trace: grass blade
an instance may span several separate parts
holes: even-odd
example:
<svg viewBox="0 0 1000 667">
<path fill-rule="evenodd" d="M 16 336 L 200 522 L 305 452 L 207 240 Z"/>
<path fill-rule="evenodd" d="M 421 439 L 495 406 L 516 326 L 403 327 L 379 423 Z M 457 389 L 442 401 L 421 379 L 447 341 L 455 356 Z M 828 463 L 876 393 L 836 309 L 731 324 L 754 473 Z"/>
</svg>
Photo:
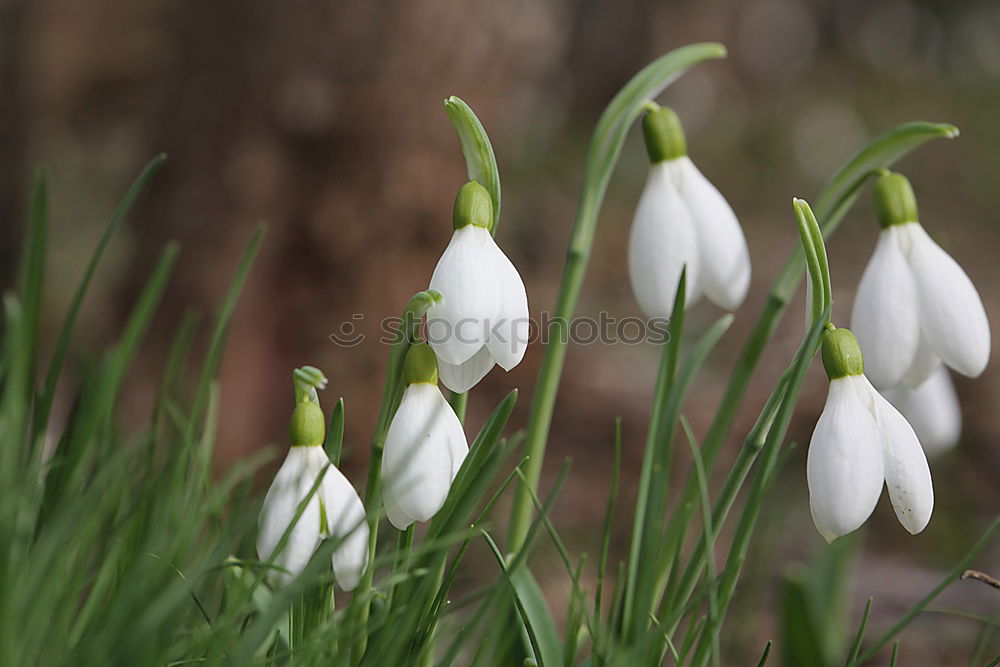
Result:
<svg viewBox="0 0 1000 667">
<path fill-rule="evenodd" d="M 247 246 L 216 319 L 215 326 L 190 412 L 187 436 L 188 441 L 194 441 L 203 408 L 208 397 L 211 384 L 217 377 L 230 321 L 233 315 L 238 300 L 266 229 L 265 225 L 259 223 Z"/>
<path fill-rule="evenodd" d="M 605 581 L 608 556 L 611 538 L 613 517 L 617 499 L 620 476 L 622 448 L 622 423 L 620 417 L 615 420 L 614 443 L 614 455 L 612 467 L 611 481 L 603 526 L 598 571 L 598 577 L 595 585 L 594 606 L 594 618 L 600 618 L 602 614 L 602 598 Z"/>
<path fill-rule="evenodd" d="M 635 601 L 640 570 L 640 560 L 651 550 L 648 541 L 654 538 L 647 525 L 647 515 L 650 511 L 654 480 L 654 470 L 659 464 L 662 472 L 663 460 L 658 451 L 658 444 L 665 441 L 664 432 L 672 432 L 673 424 L 668 422 L 664 415 L 673 383 L 683 330 L 687 272 L 686 266 L 682 271 L 675 294 L 674 305 L 669 324 L 669 335 L 663 350 L 656 382 L 636 501 L 626 583 L 621 634 L 626 643 L 636 636 L 647 615 L 642 608 L 636 608 Z"/>
<path fill-rule="evenodd" d="M 757 667 L 763 667 L 766 665 L 772 646 L 772 641 L 769 639 L 765 646 L 765 648 L 760 659 L 757 664 Z"/>
<path fill-rule="evenodd" d="M 653 476 L 642 534 L 640 556 L 637 562 L 638 571 L 635 578 L 634 604 L 631 610 L 632 626 L 623 625 L 623 633 L 626 643 L 631 643 L 646 631 L 648 619 L 653 612 L 666 584 L 656 566 L 663 549 L 662 526 L 666 512 L 671 456 L 674 439 L 674 433 L 683 400 L 691 381 L 712 349 L 732 323 L 733 317 L 728 313 L 717 320 L 696 345 L 670 390 L 660 418 L 665 427 L 660 430 L 653 465 L 656 472 Z M 626 603 L 626 614 L 630 609 Z"/>
<path fill-rule="evenodd" d="M 873 602 L 873 597 L 868 597 L 867 599 L 859 626 L 847 658 L 846 665 L 850 665 L 856 660 L 861 648 L 867 624 L 870 614 Z"/>
<path fill-rule="evenodd" d="M 960 577 L 962 572 L 966 569 L 989 542 L 1000 527 L 1000 516 L 998 516 L 987 529 L 983 535 L 973 544 L 963 557 L 936 586 L 883 635 L 873 643 L 871 647 L 857 660 L 850 665 L 860 665 L 869 659 L 904 629 L 949 585 Z"/>
<path fill-rule="evenodd" d="M 129 366 L 148 328 L 170 276 L 180 248 L 172 243 L 167 246 L 137 302 L 123 332 L 121 340 L 81 396 L 80 404 L 68 428 L 56 449 L 50 470 L 46 478 L 45 493 L 39 525 L 45 521 L 55 504 L 62 499 L 82 462 L 94 452 L 93 444 L 99 429 L 113 414 L 116 401 Z"/>
<path fill-rule="evenodd" d="M 546 665 L 563 665 L 562 647 L 556 631 L 554 622 L 549 612 L 540 588 L 528 569 L 524 567 L 510 569 L 507 564 L 499 548 L 486 531 L 481 532 L 502 570 L 508 577 L 513 599 L 526 631 L 538 665 L 542 667 Z"/>
<path fill-rule="evenodd" d="M 43 387 L 39 394 L 35 412 L 34 431 L 36 438 L 45 432 L 62 366 L 66 356 L 74 327 L 83 299 L 102 256 L 114 235 L 124 221 L 133 204 L 145 188 L 149 181 L 167 158 L 162 153 L 149 162 L 126 193 L 124 198 L 113 215 L 88 264 L 83 277 L 75 293 L 65 320 L 60 331 Z"/>
<path fill-rule="evenodd" d="M 324 447 L 334 466 L 339 466 L 343 445 L 345 422 L 345 407 L 343 397 L 340 397 L 332 410 L 329 426 Z"/>
<path fill-rule="evenodd" d="M 47 176 L 45 170 L 38 170 L 32 197 L 30 220 L 23 252 L 23 261 L 19 281 L 19 291 L 22 308 L 22 327 L 21 340 L 23 347 L 19 352 L 26 360 L 25 394 L 30 395 L 33 390 L 37 352 L 36 346 L 45 276 L 49 219 L 47 183 Z"/>
</svg>

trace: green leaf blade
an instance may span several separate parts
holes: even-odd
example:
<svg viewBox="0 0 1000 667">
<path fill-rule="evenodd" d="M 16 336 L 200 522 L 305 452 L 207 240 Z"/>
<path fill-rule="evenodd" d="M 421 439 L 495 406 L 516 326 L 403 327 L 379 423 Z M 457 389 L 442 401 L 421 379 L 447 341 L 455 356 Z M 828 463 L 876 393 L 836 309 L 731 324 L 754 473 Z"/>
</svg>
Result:
<svg viewBox="0 0 1000 667">
<path fill-rule="evenodd" d="M 112 238 L 123 223 L 136 200 L 166 159 L 166 154 L 160 154 L 150 161 L 132 184 L 110 220 L 89 262 L 75 294 L 59 334 L 47 375 L 36 406 L 35 419 L 35 435 L 45 432 L 61 369 L 68 351 L 70 340 L 79 311 L 99 262 Z"/>
<path fill-rule="evenodd" d="M 563 664 L 563 650 L 554 623 L 541 590 L 533 576 L 526 567 L 509 567 L 501 551 L 489 534 L 483 530 L 482 534 L 502 570 L 507 574 L 516 608 L 526 631 L 538 665 L 542 667 L 546 665 L 558 666 Z"/>
<path fill-rule="evenodd" d="M 451 96 L 444 101 L 445 109 L 459 137 L 462 151 L 466 161 L 467 173 L 470 180 L 475 180 L 489 192 L 493 205 L 493 220 L 490 232 L 495 236 L 500 214 L 501 202 L 501 187 L 497 163 L 492 145 L 483 125 L 467 103 L 456 96 Z"/>
</svg>

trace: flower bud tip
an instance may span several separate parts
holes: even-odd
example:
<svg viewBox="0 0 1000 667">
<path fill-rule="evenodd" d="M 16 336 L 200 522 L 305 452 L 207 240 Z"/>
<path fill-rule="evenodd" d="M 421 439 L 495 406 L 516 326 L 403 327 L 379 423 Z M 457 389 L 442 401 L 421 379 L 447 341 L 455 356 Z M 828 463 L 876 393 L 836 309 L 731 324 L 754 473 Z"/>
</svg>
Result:
<svg viewBox="0 0 1000 667">
<path fill-rule="evenodd" d="M 407 354 L 404 364 L 404 381 L 407 386 L 416 383 L 428 383 L 436 385 L 438 381 L 438 368 L 436 355 L 426 343 L 418 343 L 411 346 Z"/>
<path fill-rule="evenodd" d="M 849 330 L 844 328 L 827 328 L 822 335 L 822 361 L 829 379 L 833 380 L 848 376 L 862 375 L 864 371 L 863 359 L 859 343 L 853 333 Z"/>
<path fill-rule="evenodd" d="M 316 402 L 299 402 L 294 409 L 291 420 L 289 435 L 291 446 L 321 446 L 325 438 L 325 418 L 321 409 Z"/>
<path fill-rule="evenodd" d="M 493 212 L 492 200 L 488 191 L 481 185 L 473 180 L 463 185 L 456 196 L 453 213 L 453 226 L 455 230 L 471 225 L 488 229 L 492 226 Z"/>
<path fill-rule="evenodd" d="M 903 174 L 887 171 L 881 173 L 875 185 L 875 205 L 880 224 L 883 229 L 895 225 L 918 221 L 918 213 L 916 199 L 910 182 Z"/>
<path fill-rule="evenodd" d="M 651 163 L 653 164 L 686 156 L 687 152 L 685 135 L 678 116 L 670 107 L 661 107 L 649 110 L 643 117 L 642 124 L 646 148 Z"/>
</svg>

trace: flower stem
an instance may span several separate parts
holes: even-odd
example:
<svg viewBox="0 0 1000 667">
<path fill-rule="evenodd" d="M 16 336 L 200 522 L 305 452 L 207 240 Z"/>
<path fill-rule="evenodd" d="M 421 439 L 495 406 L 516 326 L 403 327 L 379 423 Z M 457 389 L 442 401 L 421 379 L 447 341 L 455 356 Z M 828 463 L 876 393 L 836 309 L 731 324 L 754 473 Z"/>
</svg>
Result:
<svg viewBox="0 0 1000 667">
<path fill-rule="evenodd" d="M 403 388 L 402 378 L 404 361 L 410 346 L 416 339 L 421 319 L 431 305 L 441 299 L 440 295 L 432 290 L 426 290 L 413 295 L 403 313 L 390 354 L 382 401 L 371 443 L 371 455 L 364 499 L 365 508 L 369 527 L 369 559 L 368 566 L 355 593 L 356 599 L 369 600 L 374 576 L 375 560 L 379 521 L 381 514 L 381 464 L 387 431 L 401 400 Z M 359 664 L 367 647 L 367 631 L 360 634 L 352 649 L 353 664 Z M 357 605 L 358 627 L 367 625 L 370 612 L 370 601 Z"/>
<path fill-rule="evenodd" d="M 703 60 L 725 56 L 725 48 L 718 44 L 702 43 L 679 48 L 662 56 L 635 75 L 621 90 L 604 111 L 593 134 L 586 161 L 583 190 L 566 260 L 554 317 L 549 327 L 549 342 L 546 347 L 533 399 L 524 447 L 527 458 L 524 470 L 527 484 L 517 486 L 508 535 L 508 552 L 517 552 L 523 545 L 533 513 L 531 493 L 537 490 L 550 426 L 567 347 L 569 322 L 575 312 L 596 230 L 599 215 L 608 184 L 630 127 L 640 114 L 646 101 L 660 92 L 687 68 Z"/>
<path fill-rule="evenodd" d="M 459 422 L 464 424 L 468 399 L 468 393 L 466 392 L 462 393 L 450 392 L 449 398 L 449 402 L 459 420 Z"/>
</svg>

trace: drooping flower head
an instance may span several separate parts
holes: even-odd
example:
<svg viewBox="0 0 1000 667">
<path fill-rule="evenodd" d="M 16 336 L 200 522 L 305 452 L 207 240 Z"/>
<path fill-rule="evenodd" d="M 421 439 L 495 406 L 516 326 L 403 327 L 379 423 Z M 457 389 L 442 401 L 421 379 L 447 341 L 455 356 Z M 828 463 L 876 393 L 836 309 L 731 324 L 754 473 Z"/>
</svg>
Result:
<svg viewBox="0 0 1000 667">
<path fill-rule="evenodd" d="M 454 231 L 450 242 L 437 264 L 431 278 L 429 288 L 439 293 L 443 299 L 427 311 L 427 338 L 438 358 L 441 381 L 454 392 L 466 392 L 474 386 L 497 364 L 509 371 L 522 360 L 527 346 L 529 327 L 527 296 L 523 283 L 515 267 L 497 245 L 490 232 L 493 219 L 492 201 L 488 192 L 478 182 L 470 181 L 463 186 L 456 197 L 453 216 Z"/>
<path fill-rule="evenodd" d="M 332 555 L 332 565 L 337 582 L 345 591 L 354 590 L 367 566 L 369 530 L 363 505 L 352 485 L 331 462 L 323 447 L 325 432 L 325 419 L 314 388 L 324 388 L 326 379 L 319 370 L 312 367 L 297 369 L 295 376 L 297 403 L 292 416 L 290 430 L 291 447 L 266 494 L 259 519 L 257 553 L 262 560 L 271 560 L 280 569 L 273 577 L 278 583 L 286 583 L 302 572 L 323 540 L 329 538 L 339 541 Z M 291 525 L 287 540 L 279 552 L 274 552 Z M 308 502 L 296 521 L 297 508 L 307 498 Z M 310 498 L 310 493 L 322 475 L 322 480 Z"/>
<path fill-rule="evenodd" d="M 921 532 L 929 521 L 933 506 L 933 488 L 926 458 L 915 433 L 904 417 L 871 386 L 864 373 L 864 363 L 858 341 L 850 331 L 829 326 L 822 336 L 822 358 L 830 383 L 826 403 L 812 435 L 807 458 L 807 475 L 812 517 L 821 535 L 828 541 L 856 530 L 867 520 L 877 504 L 884 481 L 898 520 L 912 535 Z"/>
<path fill-rule="evenodd" d="M 701 173 L 688 157 L 685 137 L 677 115 L 671 109 L 656 107 L 643 117 L 643 132 L 651 166 L 633 221 L 628 248 L 629 271 L 633 291 L 640 306 L 649 317 L 669 318 L 682 270 L 686 265 L 685 304 L 694 304 L 703 294 L 713 303 L 728 310 L 736 309 L 746 297 L 751 271 L 749 254 L 740 224 L 725 198 Z"/>
<path fill-rule="evenodd" d="M 874 253 L 861 279 L 853 307 L 851 325 L 868 360 L 867 372 L 873 384 L 882 390 L 904 382 L 913 388 L 922 384 L 941 362 L 964 375 L 974 378 L 982 373 L 989 360 L 991 343 L 989 325 L 981 299 L 971 280 L 954 259 L 932 240 L 918 221 L 916 200 L 910 182 L 902 174 L 886 172 L 876 182 L 875 201 L 882 230 Z"/>
<path fill-rule="evenodd" d="M 389 521 L 402 531 L 415 521 L 428 521 L 440 510 L 446 499 L 452 483 L 469 451 L 467 440 L 461 422 L 438 388 L 438 362 L 432 349 L 422 343 L 411 346 L 404 367 L 405 390 L 400 404 L 390 424 L 386 437 L 382 460 L 383 502 Z"/>
</svg>

